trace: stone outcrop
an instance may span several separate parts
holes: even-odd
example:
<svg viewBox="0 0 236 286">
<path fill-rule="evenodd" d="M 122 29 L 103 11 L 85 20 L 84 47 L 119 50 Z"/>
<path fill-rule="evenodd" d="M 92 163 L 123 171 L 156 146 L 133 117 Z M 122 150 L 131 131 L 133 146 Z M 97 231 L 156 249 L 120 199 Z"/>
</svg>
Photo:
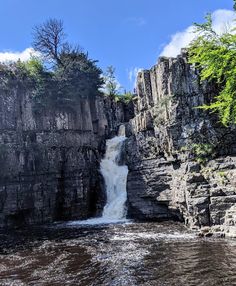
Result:
<svg viewBox="0 0 236 286">
<path fill-rule="evenodd" d="M 131 101 L 127 103 L 121 100 L 119 101 L 111 97 L 108 96 L 103 98 L 103 107 L 104 105 L 103 111 L 107 120 L 107 131 L 108 137 L 112 137 L 116 135 L 117 135 L 117 131 L 119 127 L 122 123 L 129 122 L 130 119 L 134 117 L 134 106 L 132 102 L 133 101 Z"/>
<path fill-rule="evenodd" d="M 91 99 L 81 98 L 76 105 L 61 108 L 51 107 L 40 112 L 35 112 L 32 97 L 33 90 L 29 85 L 20 83 L 15 80 L 8 86 L 1 84 L 0 93 L 0 213 L 0 226 L 6 226 L 50 222 L 60 220 L 83 219 L 98 214 L 102 209 L 105 199 L 102 184 L 102 180 L 99 170 L 99 162 L 104 150 L 104 138 L 108 135 L 110 127 L 104 109 L 104 99 L 100 97 Z"/>
<path fill-rule="evenodd" d="M 163 219 L 175 219 L 182 220 L 193 229 L 201 229 L 205 227 L 219 229 L 224 233 L 226 228 L 231 224 L 230 217 L 236 202 L 236 186 L 235 182 L 236 162 L 236 153 L 235 128 L 225 128 L 218 122 L 218 117 L 196 107 L 209 103 L 218 91 L 216 86 L 207 82 L 201 83 L 198 71 L 187 62 L 187 56 L 184 51 L 176 58 L 160 58 L 157 64 L 149 70 L 144 70 L 138 74 L 136 96 L 134 102 L 134 109 L 135 115 L 126 126 L 126 131 L 128 138 L 126 142 L 126 160 L 129 168 L 128 183 L 128 194 L 129 216 L 134 218 L 158 220 Z"/>
<path fill-rule="evenodd" d="M 9 76 L 3 69 L 0 73 L 0 198 L 0 227 L 26 224 L 43 223 L 61 220 L 86 219 L 100 214 L 106 201 L 103 178 L 100 173 L 100 162 L 105 150 L 105 139 L 115 135 L 121 122 L 128 121 L 133 115 L 133 104 L 126 104 L 122 101 L 117 102 L 110 97 L 99 96 L 78 99 L 70 103 L 68 100 L 62 105 L 42 101 L 39 108 L 34 97 L 34 85 L 28 77 Z"/>
</svg>

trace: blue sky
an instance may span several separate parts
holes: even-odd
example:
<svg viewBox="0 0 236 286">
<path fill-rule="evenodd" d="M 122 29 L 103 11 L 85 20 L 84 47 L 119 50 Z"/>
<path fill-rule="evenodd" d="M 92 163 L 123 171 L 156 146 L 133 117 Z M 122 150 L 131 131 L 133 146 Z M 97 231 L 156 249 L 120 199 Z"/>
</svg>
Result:
<svg viewBox="0 0 236 286">
<path fill-rule="evenodd" d="M 201 22 L 207 12 L 212 12 L 219 9 L 225 9 L 232 10 L 232 0 L 114 0 L 1 0 L 0 7 L 0 52 L 10 51 L 13 52 L 21 52 L 30 47 L 32 38 L 32 27 L 43 22 L 49 18 L 63 19 L 65 28 L 69 41 L 80 44 L 89 53 L 90 57 L 99 61 L 98 65 L 104 69 L 109 65 L 113 65 L 116 69 L 117 78 L 121 85 L 127 89 L 132 89 L 135 74 L 138 68 L 149 68 L 156 63 L 158 57 L 165 47 L 171 40 L 171 36 L 183 31 L 195 22 Z M 222 18 L 222 14 L 218 14 L 218 20 Z"/>
</svg>

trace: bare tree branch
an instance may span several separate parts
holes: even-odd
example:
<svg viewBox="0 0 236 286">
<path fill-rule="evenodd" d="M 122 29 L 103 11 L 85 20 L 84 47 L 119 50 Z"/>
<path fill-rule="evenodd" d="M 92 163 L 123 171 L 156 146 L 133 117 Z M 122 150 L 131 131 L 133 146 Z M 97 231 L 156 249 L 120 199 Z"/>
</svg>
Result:
<svg viewBox="0 0 236 286">
<path fill-rule="evenodd" d="M 53 19 L 49 19 L 49 20 L 42 24 L 34 27 L 33 32 L 33 45 L 34 49 L 40 52 L 45 58 L 49 60 L 56 61 L 56 63 L 61 64 L 60 57 L 60 53 L 65 43 L 64 41 L 66 36 L 64 32 L 63 23 L 61 20 Z"/>
</svg>

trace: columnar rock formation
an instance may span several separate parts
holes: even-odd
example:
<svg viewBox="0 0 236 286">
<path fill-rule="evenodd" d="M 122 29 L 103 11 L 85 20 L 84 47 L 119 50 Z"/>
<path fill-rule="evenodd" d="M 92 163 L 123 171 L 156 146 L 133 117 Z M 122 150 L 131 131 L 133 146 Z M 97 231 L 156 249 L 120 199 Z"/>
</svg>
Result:
<svg viewBox="0 0 236 286">
<path fill-rule="evenodd" d="M 186 224 L 192 228 L 197 228 L 205 229 L 210 226 L 213 231 L 225 232 L 224 226 L 229 217 L 229 212 L 235 211 L 236 197 L 236 183 L 235 179 L 236 171 L 236 142 L 235 137 L 236 133 L 234 128 L 226 128 L 217 122 L 217 117 L 198 108 L 205 103 L 209 103 L 217 92 L 217 88 L 212 84 L 200 82 L 198 71 L 187 63 L 185 51 L 176 58 L 160 58 L 157 65 L 152 68 L 139 73 L 137 80 L 137 94 L 134 102 L 135 116 L 127 126 L 126 157 L 129 168 L 128 183 L 129 217 L 144 219 L 177 219 L 184 220 Z"/>
<path fill-rule="evenodd" d="M 216 85 L 200 81 L 198 71 L 188 63 L 184 52 L 176 58 L 160 58 L 157 64 L 152 69 L 140 72 L 137 79 L 137 94 L 132 104 L 117 103 L 109 98 L 80 98 L 75 105 L 60 107 L 53 106 L 40 111 L 34 110 L 32 86 L 23 82 L 13 81 L 6 86 L 0 76 L 0 226 L 50 222 L 58 220 L 85 219 L 101 212 L 105 199 L 103 183 L 99 170 L 99 164 L 104 152 L 105 139 L 115 135 L 120 124 L 126 122 L 126 131 L 128 138 L 124 146 L 122 160 L 126 160 L 129 169 L 127 189 L 128 195 L 128 212 L 130 217 L 143 220 L 148 219 L 153 220 L 174 219 L 181 220 L 193 229 L 201 229 L 202 233 L 210 234 L 216 232 L 235 236 L 236 214 L 236 131 L 234 126 L 226 128 L 219 123 L 216 115 L 209 114 L 198 107 L 205 103 L 209 103 L 218 92 Z"/>
<path fill-rule="evenodd" d="M 60 108 L 52 106 L 40 111 L 34 110 L 33 87 L 23 81 L 11 80 L 6 84 L 0 74 L 0 201 L 0 226 L 50 222 L 57 220 L 80 219 L 92 216 L 101 211 L 105 200 L 99 168 L 100 159 L 103 154 L 105 145 L 105 137 L 114 132 L 119 124 L 124 118 L 122 103 L 114 103 L 108 98 L 105 102 L 103 97 L 89 98 L 81 98 L 77 103 L 70 106 Z M 112 105 L 116 112 L 110 111 Z M 108 109 L 105 113 L 105 104 Z"/>
<path fill-rule="evenodd" d="M 96 209 L 96 204 L 101 204 L 101 188 L 99 184 L 99 174 L 98 169 L 100 156 L 99 151 L 107 124 L 106 118 L 103 111 L 103 102 L 98 98 L 93 100 L 81 99 L 76 106 L 61 109 L 53 108 L 46 110 L 39 114 L 33 112 L 32 90 L 28 87 L 21 88 L 16 81 L 8 90 L 1 87 L 0 94 L 0 221 L 0 226 L 7 225 L 15 225 L 23 223 L 41 223 L 56 220 L 85 218 L 93 214 Z"/>
</svg>

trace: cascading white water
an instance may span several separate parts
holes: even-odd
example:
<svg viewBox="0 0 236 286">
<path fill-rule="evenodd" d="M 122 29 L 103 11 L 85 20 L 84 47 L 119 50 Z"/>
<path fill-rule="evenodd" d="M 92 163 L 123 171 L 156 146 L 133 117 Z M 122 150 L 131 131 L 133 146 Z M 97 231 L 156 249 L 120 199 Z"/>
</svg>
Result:
<svg viewBox="0 0 236 286">
<path fill-rule="evenodd" d="M 103 176 L 105 181 L 107 198 L 107 202 L 104 208 L 102 217 L 108 219 L 116 220 L 124 219 L 126 214 L 125 205 L 127 198 L 126 186 L 128 170 L 127 166 L 119 166 L 118 162 L 120 155 L 123 142 L 126 138 L 125 136 L 118 136 L 107 141 L 107 147 L 105 157 L 101 162 L 101 172 Z"/>
<path fill-rule="evenodd" d="M 121 152 L 122 145 L 126 138 L 125 135 L 125 130 L 124 126 L 120 126 L 119 131 L 117 136 L 111 139 L 107 140 L 106 145 L 106 151 L 104 159 L 101 161 L 100 170 L 104 178 L 106 189 L 107 201 L 105 206 L 103 210 L 102 217 L 97 218 L 89 219 L 85 221 L 78 221 L 69 223 L 70 225 L 85 224 L 98 224 L 114 222 L 124 221 L 126 217 L 126 209 L 125 204 L 127 199 L 126 184 L 127 182 L 128 168 L 126 165 L 120 166 L 119 163 Z"/>
</svg>

